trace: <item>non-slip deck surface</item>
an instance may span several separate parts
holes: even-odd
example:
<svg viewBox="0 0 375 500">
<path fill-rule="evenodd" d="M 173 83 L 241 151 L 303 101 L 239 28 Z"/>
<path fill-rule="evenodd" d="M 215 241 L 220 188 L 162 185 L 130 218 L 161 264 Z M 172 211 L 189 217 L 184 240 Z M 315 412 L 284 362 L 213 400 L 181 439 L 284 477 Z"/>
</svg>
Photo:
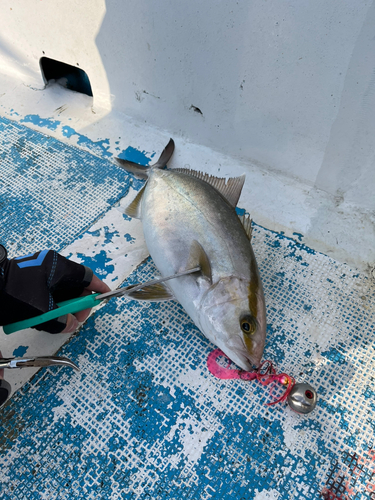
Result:
<svg viewBox="0 0 375 500">
<path fill-rule="evenodd" d="M 91 226 L 95 219 L 104 213 L 120 198 L 128 191 L 131 181 L 124 171 L 109 161 L 87 153 L 77 148 L 72 148 L 53 138 L 32 130 L 20 124 L 1 117 L 0 122 L 0 192 L 1 214 L 0 241 L 5 242 L 14 254 L 43 247 L 60 250 L 69 244 L 85 229 Z"/>
<path fill-rule="evenodd" d="M 41 370 L 0 412 L 0 479 L 3 499 L 207 499 L 211 498 L 264 500 L 336 498 L 354 500 L 375 498 L 374 327 L 374 285 L 362 275 L 284 236 L 255 225 L 253 243 L 263 281 L 267 305 L 268 327 L 265 357 L 299 381 L 307 381 L 316 388 L 319 398 L 316 410 L 307 417 L 294 414 L 284 403 L 270 408 L 264 405 L 272 399 L 271 391 L 256 382 L 217 379 L 209 373 L 206 365 L 207 357 L 214 348 L 199 332 L 177 302 L 149 304 L 114 298 L 94 314 L 59 354 L 69 357 L 79 365 L 81 373 L 55 367 Z M 61 211 L 61 201 L 47 223 L 35 216 L 35 232 L 41 231 L 37 241 L 46 248 L 64 230 L 55 214 Z M 102 213 L 121 193 L 115 182 L 116 195 L 109 192 L 105 178 L 98 173 L 91 181 L 102 194 Z M 150 258 L 131 275 L 127 283 L 146 281 L 155 275 L 156 271 Z M 64 241 L 73 242 L 91 221 L 89 216 L 73 234 L 64 234 Z M 40 198 L 48 180 L 33 185 L 34 200 Z M 27 250 L 17 233 L 17 218 L 14 222 L 12 237 L 22 251 Z M 77 177 L 77 192 L 85 192 L 85 173 Z M 99 160 L 79 151 L 86 164 Z M 116 235 L 109 232 L 98 255 Z M 2 182 L 2 197 L 13 187 Z M 57 158 L 52 162 L 58 172 L 62 165 Z M 124 239 L 124 254 L 131 244 Z M 94 212 L 91 222 L 101 213 Z M 24 168 L 21 177 L 29 175 Z M 69 182 L 74 186 L 74 175 Z"/>
</svg>

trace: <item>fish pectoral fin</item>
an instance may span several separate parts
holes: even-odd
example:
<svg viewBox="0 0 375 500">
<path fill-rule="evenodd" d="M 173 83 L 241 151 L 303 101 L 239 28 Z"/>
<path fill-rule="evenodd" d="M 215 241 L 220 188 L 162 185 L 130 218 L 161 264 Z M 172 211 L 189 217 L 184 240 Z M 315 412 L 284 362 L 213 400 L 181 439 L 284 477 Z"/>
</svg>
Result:
<svg viewBox="0 0 375 500">
<path fill-rule="evenodd" d="M 172 170 L 190 175 L 206 182 L 215 188 L 227 201 L 231 206 L 236 207 L 241 194 L 242 188 L 244 184 L 245 180 L 245 175 L 234 178 L 224 179 L 226 178 L 220 178 L 201 172 L 183 168 L 177 168 Z"/>
<path fill-rule="evenodd" d="M 189 256 L 187 264 L 187 269 L 192 268 L 199 266 L 201 271 L 201 273 L 204 277 L 208 279 L 212 285 L 212 276 L 211 265 L 207 255 L 201 244 L 197 240 L 193 240 L 190 250 Z"/>
<path fill-rule="evenodd" d="M 141 202 L 144 192 L 147 183 L 146 183 L 137 194 L 133 201 L 130 204 L 125 210 L 124 213 L 129 216 L 133 218 L 141 218 Z"/>
<path fill-rule="evenodd" d="M 251 215 L 246 214 L 244 215 L 239 216 L 239 218 L 243 226 L 247 236 L 250 242 L 251 242 L 252 236 L 252 220 L 250 216 Z"/>
<path fill-rule="evenodd" d="M 133 299 L 137 300 L 160 301 L 165 301 L 172 300 L 175 298 L 171 291 L 165 284 L 161 283 L 151 285 L 147 285 L 143 288 L 134 292 L 130 292 L 127 296 Z"/>
</svg>

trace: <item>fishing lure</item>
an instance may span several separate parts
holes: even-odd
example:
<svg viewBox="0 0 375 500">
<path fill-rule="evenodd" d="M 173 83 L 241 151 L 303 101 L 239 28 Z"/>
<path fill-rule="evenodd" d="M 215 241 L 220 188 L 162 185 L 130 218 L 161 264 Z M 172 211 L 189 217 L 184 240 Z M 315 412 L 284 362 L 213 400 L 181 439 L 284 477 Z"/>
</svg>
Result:
<svg viewBox="0 0 375 500">
<path fill-rule="evenodd" d="M 274 401 L 266 404 L 270 406 L 283 402 L 287 400 L 291 408 L 298 413 L 310 413 L 315 407 L 317 399 L 315 390 L 309 384 L 296 384 L 295 379 L 285 373 L 277 374 L 272 362 L 268 360 L 264 361 L 256 371 L 249 372 L 238 369 L 229 368 L 232 362 L 228 359 L 227 365 L 223 366 L 218 363 L 218 357 L 226 356 L 220 349 L 216 349 L 209 354 L 207 361 L 207 366 L 211 374 L 218 378 L 223 379 L 257 380 L 261 384 L 265 386 L 276 382 L 286 387 L 285 392 L 278 398 Z"/>
</svg>

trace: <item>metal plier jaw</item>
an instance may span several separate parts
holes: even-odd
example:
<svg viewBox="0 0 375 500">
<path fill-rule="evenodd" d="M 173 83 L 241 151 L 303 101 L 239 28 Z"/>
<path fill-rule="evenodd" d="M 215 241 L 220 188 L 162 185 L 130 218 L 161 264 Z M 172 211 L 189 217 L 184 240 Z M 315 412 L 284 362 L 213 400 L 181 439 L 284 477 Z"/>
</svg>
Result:
<svg viewBox="0 0 375 500">
<path fill-rule="evenodd" d="M 73 368 L 74 370 L 79 371 L 79 367 L 72 361 L 65 357 L 48 356 L 50 357 L 39 357 L 17 358 L 0 358 L 0 369 L 6 368 L 8 369 L 37 367 L 37 368 L 57 365 L 58 366 L 67 366 Z"/>
</svg>

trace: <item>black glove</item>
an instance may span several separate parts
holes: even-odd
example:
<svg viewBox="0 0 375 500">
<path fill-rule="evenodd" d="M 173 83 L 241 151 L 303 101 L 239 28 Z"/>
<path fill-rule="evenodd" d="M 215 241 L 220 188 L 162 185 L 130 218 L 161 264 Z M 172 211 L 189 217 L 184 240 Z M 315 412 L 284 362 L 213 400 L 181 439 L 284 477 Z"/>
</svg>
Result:
<svg viewBox="0 0 375 500">
<path fill-rule="evenodd" d="M 6 381 L 2 379 L 0 379 L 0 407 L 5 403 L 8 398 L 11 391 L 11 387 L 9 383 Z"/>
<path fill-rule="evenodd" d="M 82 265 L 69 260 L 52 250 L 46 250 L 10 260 L 6 259 L 2 264 L 2 272 L 0 272 L 0 325 L 4 325 L 36 316 L 57 308 L 56 303 L 80 296 L 86 287 L 91 283 L 93 276 L 92 270 Z M 35 327 L 39 330 L 43 330 L 52 333 L 61 333 L 66 326 L 67 316 L 65 315 L 57 319 L 46 322 Z"/>
</svg>

